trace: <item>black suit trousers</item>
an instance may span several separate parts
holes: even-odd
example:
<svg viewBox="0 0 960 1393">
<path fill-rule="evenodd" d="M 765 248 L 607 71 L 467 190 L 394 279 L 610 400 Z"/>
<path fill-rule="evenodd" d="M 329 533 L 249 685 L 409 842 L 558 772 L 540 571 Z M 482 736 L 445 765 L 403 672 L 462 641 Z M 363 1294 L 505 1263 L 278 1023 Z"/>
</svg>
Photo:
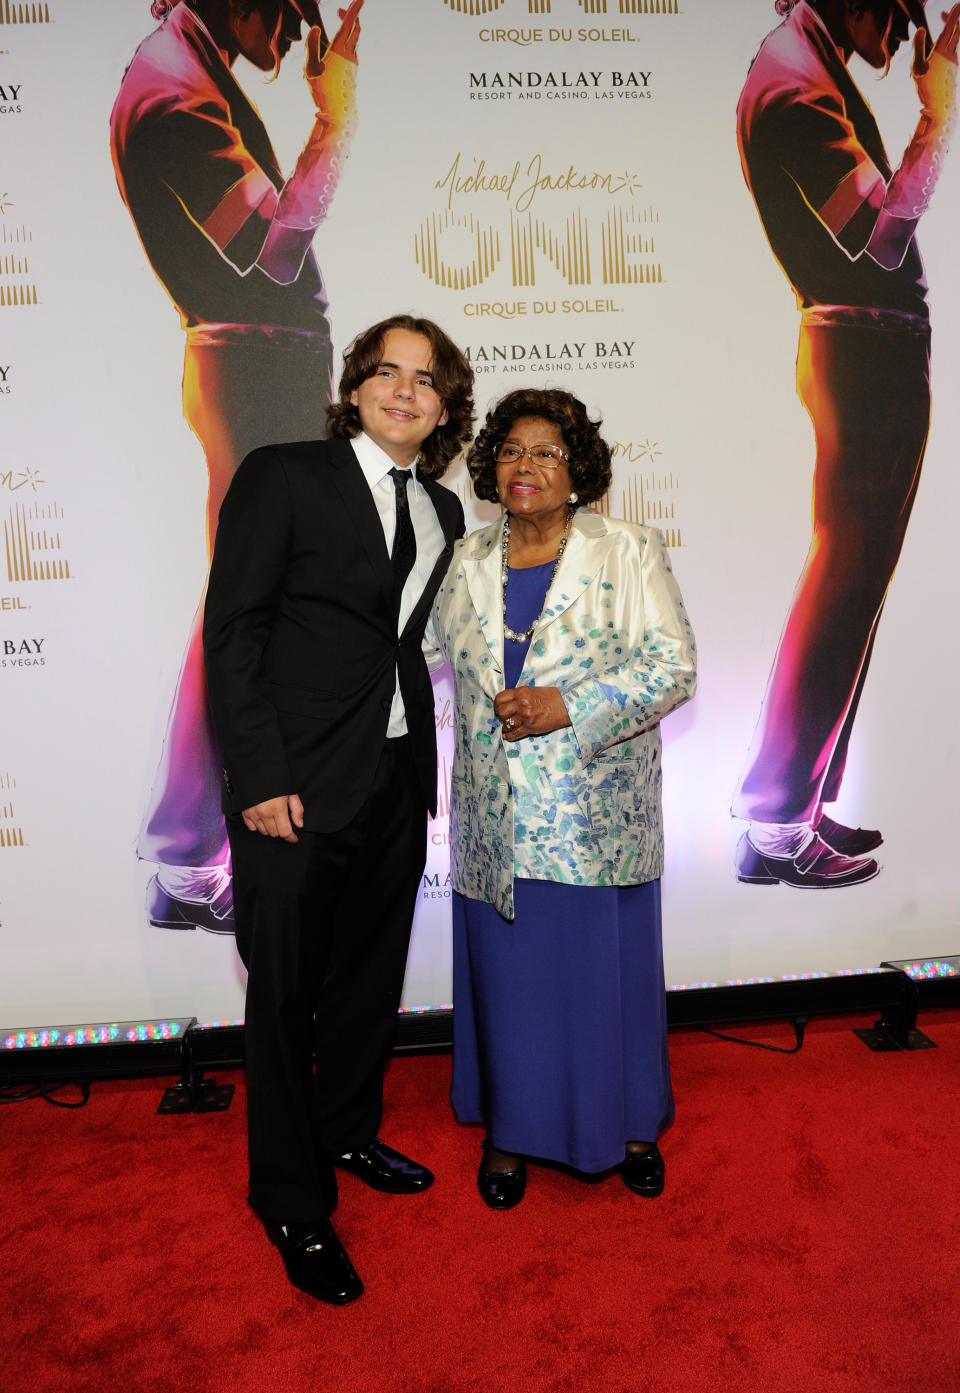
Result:
<svg viewBox="0 0 960 1393">
<path fill-rule="evenodd" d="M 335 832 L 300 832 L 296 845 L 248 831 L 237 816 L 228 819 L 233 866 L 237 945 L 248 974 L 245 1022 L 251 1205 L 270 1222 L 310 1221 L 333 1212 L 337 1194 L 331 1156 L 366 1147 L 376 1134 L 381 1116 L 383 1067 L 394 1038 L 413 913 L 426 853 L 426 810 L 414 769 L 410 738 L 386 742 L 370 792 L 360 810 L 347 826 Z"/>
</svg>

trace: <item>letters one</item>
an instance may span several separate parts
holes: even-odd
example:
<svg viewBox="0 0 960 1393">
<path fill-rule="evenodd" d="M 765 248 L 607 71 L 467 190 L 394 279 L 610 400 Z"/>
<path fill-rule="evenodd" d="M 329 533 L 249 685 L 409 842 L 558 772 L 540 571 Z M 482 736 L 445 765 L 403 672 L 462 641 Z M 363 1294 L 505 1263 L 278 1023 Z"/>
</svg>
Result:
<svg viewBox="0 0 960 1393">
<path fill-rule="evenodd" d="M 437 284 L 468 288 L 485 284 L 509 265 L 512 286 L 541 286 L 545 262 L 553 266 L 563 282 L 570 286 L 639 284 L 659 281 L 662 275 L 653 250 L 652 228 L 646 228 L 632 208 L 624 210 L 610 204 L 605 212 L 591 215 L 578 210 L 553 222 L 532 214 L 504 213 L 504 224 L 492 219 L 482 221 L 474 214 L 447 213 L 424 219 L 416 238 L 417 260 L 421 270 Z M 600 256 L 594 256 L 596 243 L 600 243 Z"/>
</svg>

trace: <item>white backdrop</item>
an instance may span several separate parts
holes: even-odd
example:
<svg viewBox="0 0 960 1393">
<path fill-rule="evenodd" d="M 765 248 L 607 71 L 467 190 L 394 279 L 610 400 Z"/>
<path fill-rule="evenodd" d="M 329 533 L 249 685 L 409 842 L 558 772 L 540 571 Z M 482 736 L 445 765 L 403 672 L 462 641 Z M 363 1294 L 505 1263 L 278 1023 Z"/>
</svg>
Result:
<svg viewBox="0 0 960 1393">
<path fill-rule="evenodd" d="M 360 327 L 401 309 L 438 319 L 475 362 L 479 409 L 515 385 L 565 386 L 602 414 L 617 460 L 609 510 L 662 526 L 700 643 L 702 684 L 695 702 L 665 722 L 667 981 L 677 984 L 868 967 L 885 959 L 958 949 L 954 868 L 958 584 L 952 537 L 958 504 L 960 278 L 957 267 L 960 153 L 956 151 L 920 229 L 934 320 L 934 420 L 921 488 L 873 656 L 837 817 L 884 829 L 881 875 L 861 887 L 814 894 L 737 884 L 731 858 L 741 827 L 727 812 L 809 534 L 812 434 L 793 385 L 798 316 L 790 289 L 771 256 L 739 168 L 733 113 L 750 58 L 776 19 L 771 0 L 601 0 L 366 0 L 360 49 L 358 134 L 330 216 L 314 240 L 331 299 L 337 356 Z M 174 308 L 148 266 L 114 182 L 107 121 L 125 65 L 153 24 L 145 0 L 16 4 L 0 3 L 0 418 L 2 422 L 0 628 L 3 737 L 0 743 L 0 1025 L 188 1014 L 210 1021 L 242 1015 L 242 973 L 230 938 L 151 929 L 142 906 L 151 867 L 137 862 L 135 844 L 186 634 L 204 580 L 204 454 L 181 416 L 182 334 Z M 434 824 L 404 997 L 407 1007 L 450 1002 L 445 800 Z M 296 48 L 272 83 L 239 60 L 234 73 L 263 116 L 285 170 L 291 168 L 312 118 Z M 851 70 L 873 106 L 895 164 L 917 110 L 905 52 L 884 81 L 854 60 Z M 449 686 L 437 686 L 442 765 L 447 748 Z M 50 579 L 21 579 L 25 546 Z M 469 500 L 462 467 L 447 479 Z"/>
</svg>

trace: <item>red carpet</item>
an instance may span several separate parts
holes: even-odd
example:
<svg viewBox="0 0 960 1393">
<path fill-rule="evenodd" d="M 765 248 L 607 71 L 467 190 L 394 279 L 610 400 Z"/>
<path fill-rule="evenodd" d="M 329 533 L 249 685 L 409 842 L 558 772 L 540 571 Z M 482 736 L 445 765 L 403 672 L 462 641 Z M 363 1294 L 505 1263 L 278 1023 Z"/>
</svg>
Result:
<svg viewBox="0 0 960 1393">
<path fill-rule="evenodd" d="M 449 1057 L 396 1060 L 388 1076 L 384 1138 L 437 1169 L 437 1184 L 423 1197 L 383 1197 L 344 1175 L 336 1223 L 368 1288 L 360 1302 L 336 1311 L 290 1288 L 277 1254 L 244 1204 L 243 1074 L 227 1114 L 181 1117 L 155 1115 L 165 1080 L 96 1083 L 87 1107 L 71 1113 L 36 1100 L 3 1107 L 2 1225 L 5 1310 L 0 1338 L 0 1393 L 301 1393 L 788 1393 L 959 1393 L 960 1378 L 960 1013 L 937 1012 L 919 1022 L 940 1048 L 911 1054 L 873 1055 L 849 1032 L 864 1019 L 812 1023 L 802 1053 L 788 1058 L 683 1032 L 670 1036 L 679 1119 L 661 1143 L 667 1163 L 667 1193 L 656 1201 L 631 1196 L 616 1176 L 589 1185 L 553 1170 L 532 1166 L 526 1201 L 507 1215 L 488 1212 L 474 1189 L 480 1131 L 456 1126 L 446 1100 Z M 786 1025 L 739 1032 L 787 1045 L 793 1037 Z"/>
</svg>

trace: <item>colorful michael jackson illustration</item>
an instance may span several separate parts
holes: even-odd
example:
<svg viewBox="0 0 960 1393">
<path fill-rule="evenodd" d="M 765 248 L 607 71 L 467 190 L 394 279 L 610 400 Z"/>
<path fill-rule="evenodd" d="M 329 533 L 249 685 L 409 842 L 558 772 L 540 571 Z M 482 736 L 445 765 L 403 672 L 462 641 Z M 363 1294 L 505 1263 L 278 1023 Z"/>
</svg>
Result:
<svg viewBox="0 0 960 1393">
<path fill-rule="evenodd" d="M 328 45 L 316 0 L 153 0 L 152 13 L 161 23 L 140 45 L 124 75 L 111 118 L 111 146 L 117 181 L 149 261 L 179 311 L 186 337 L 183 383 L 184 415 L 203 446 L 208 470 L 207 531 L 211 547 L 220 504 L 240 460 L 260 444 L 321 437 L 333 385 L 327 295 L 312 249 L 313 235 L 329 210 L 353 131 L 360 0 L 339 11 L 341 26 Z M 159 866 L 147 892 L 150 922 L 160 927 L 233 932 L 233 916 L 228 847 L 220 808 L 221 776 L 208 710 L 198 621 L 191 633 L 170 715 L 162 756 L 140 835 L 138 856 Z M 317 113 L 293 172 L 285 179 L 259 115 L 230 71 L 239 54 L 266 74 L 275 72 L 307 22 L 305 78 Z"/>
<path fill-rule="evenodd" d="M 750 822 L 737 847 L 736 870 L 741 882 L 823 888 L 859 884 L 878 874 L 879 830 L 842 826 L 824 811 L 839 795 L 851 734 L 885 597 L 899 557 L 917 487 L 930 416 L 928 290 L 914 234 L 937 182 L 954 119 L 960 4 L 951 8 L 933 45 L 919 0 L 777 0 L 783 22 L 765 39 L 752 65 L 737 108 L 742 167 L 772 250 L 796 293 L 801 319 L 797 367 L 798 390 L 816 433 L 812 540 L 782 635 L 733 814 Z M 846 68 L 852 52 L 883 73 L 914 27 L 913 75 L 921 109 L 918 125 L 897 167 L 891 170 L 874 117 Z"/>
</svg>

